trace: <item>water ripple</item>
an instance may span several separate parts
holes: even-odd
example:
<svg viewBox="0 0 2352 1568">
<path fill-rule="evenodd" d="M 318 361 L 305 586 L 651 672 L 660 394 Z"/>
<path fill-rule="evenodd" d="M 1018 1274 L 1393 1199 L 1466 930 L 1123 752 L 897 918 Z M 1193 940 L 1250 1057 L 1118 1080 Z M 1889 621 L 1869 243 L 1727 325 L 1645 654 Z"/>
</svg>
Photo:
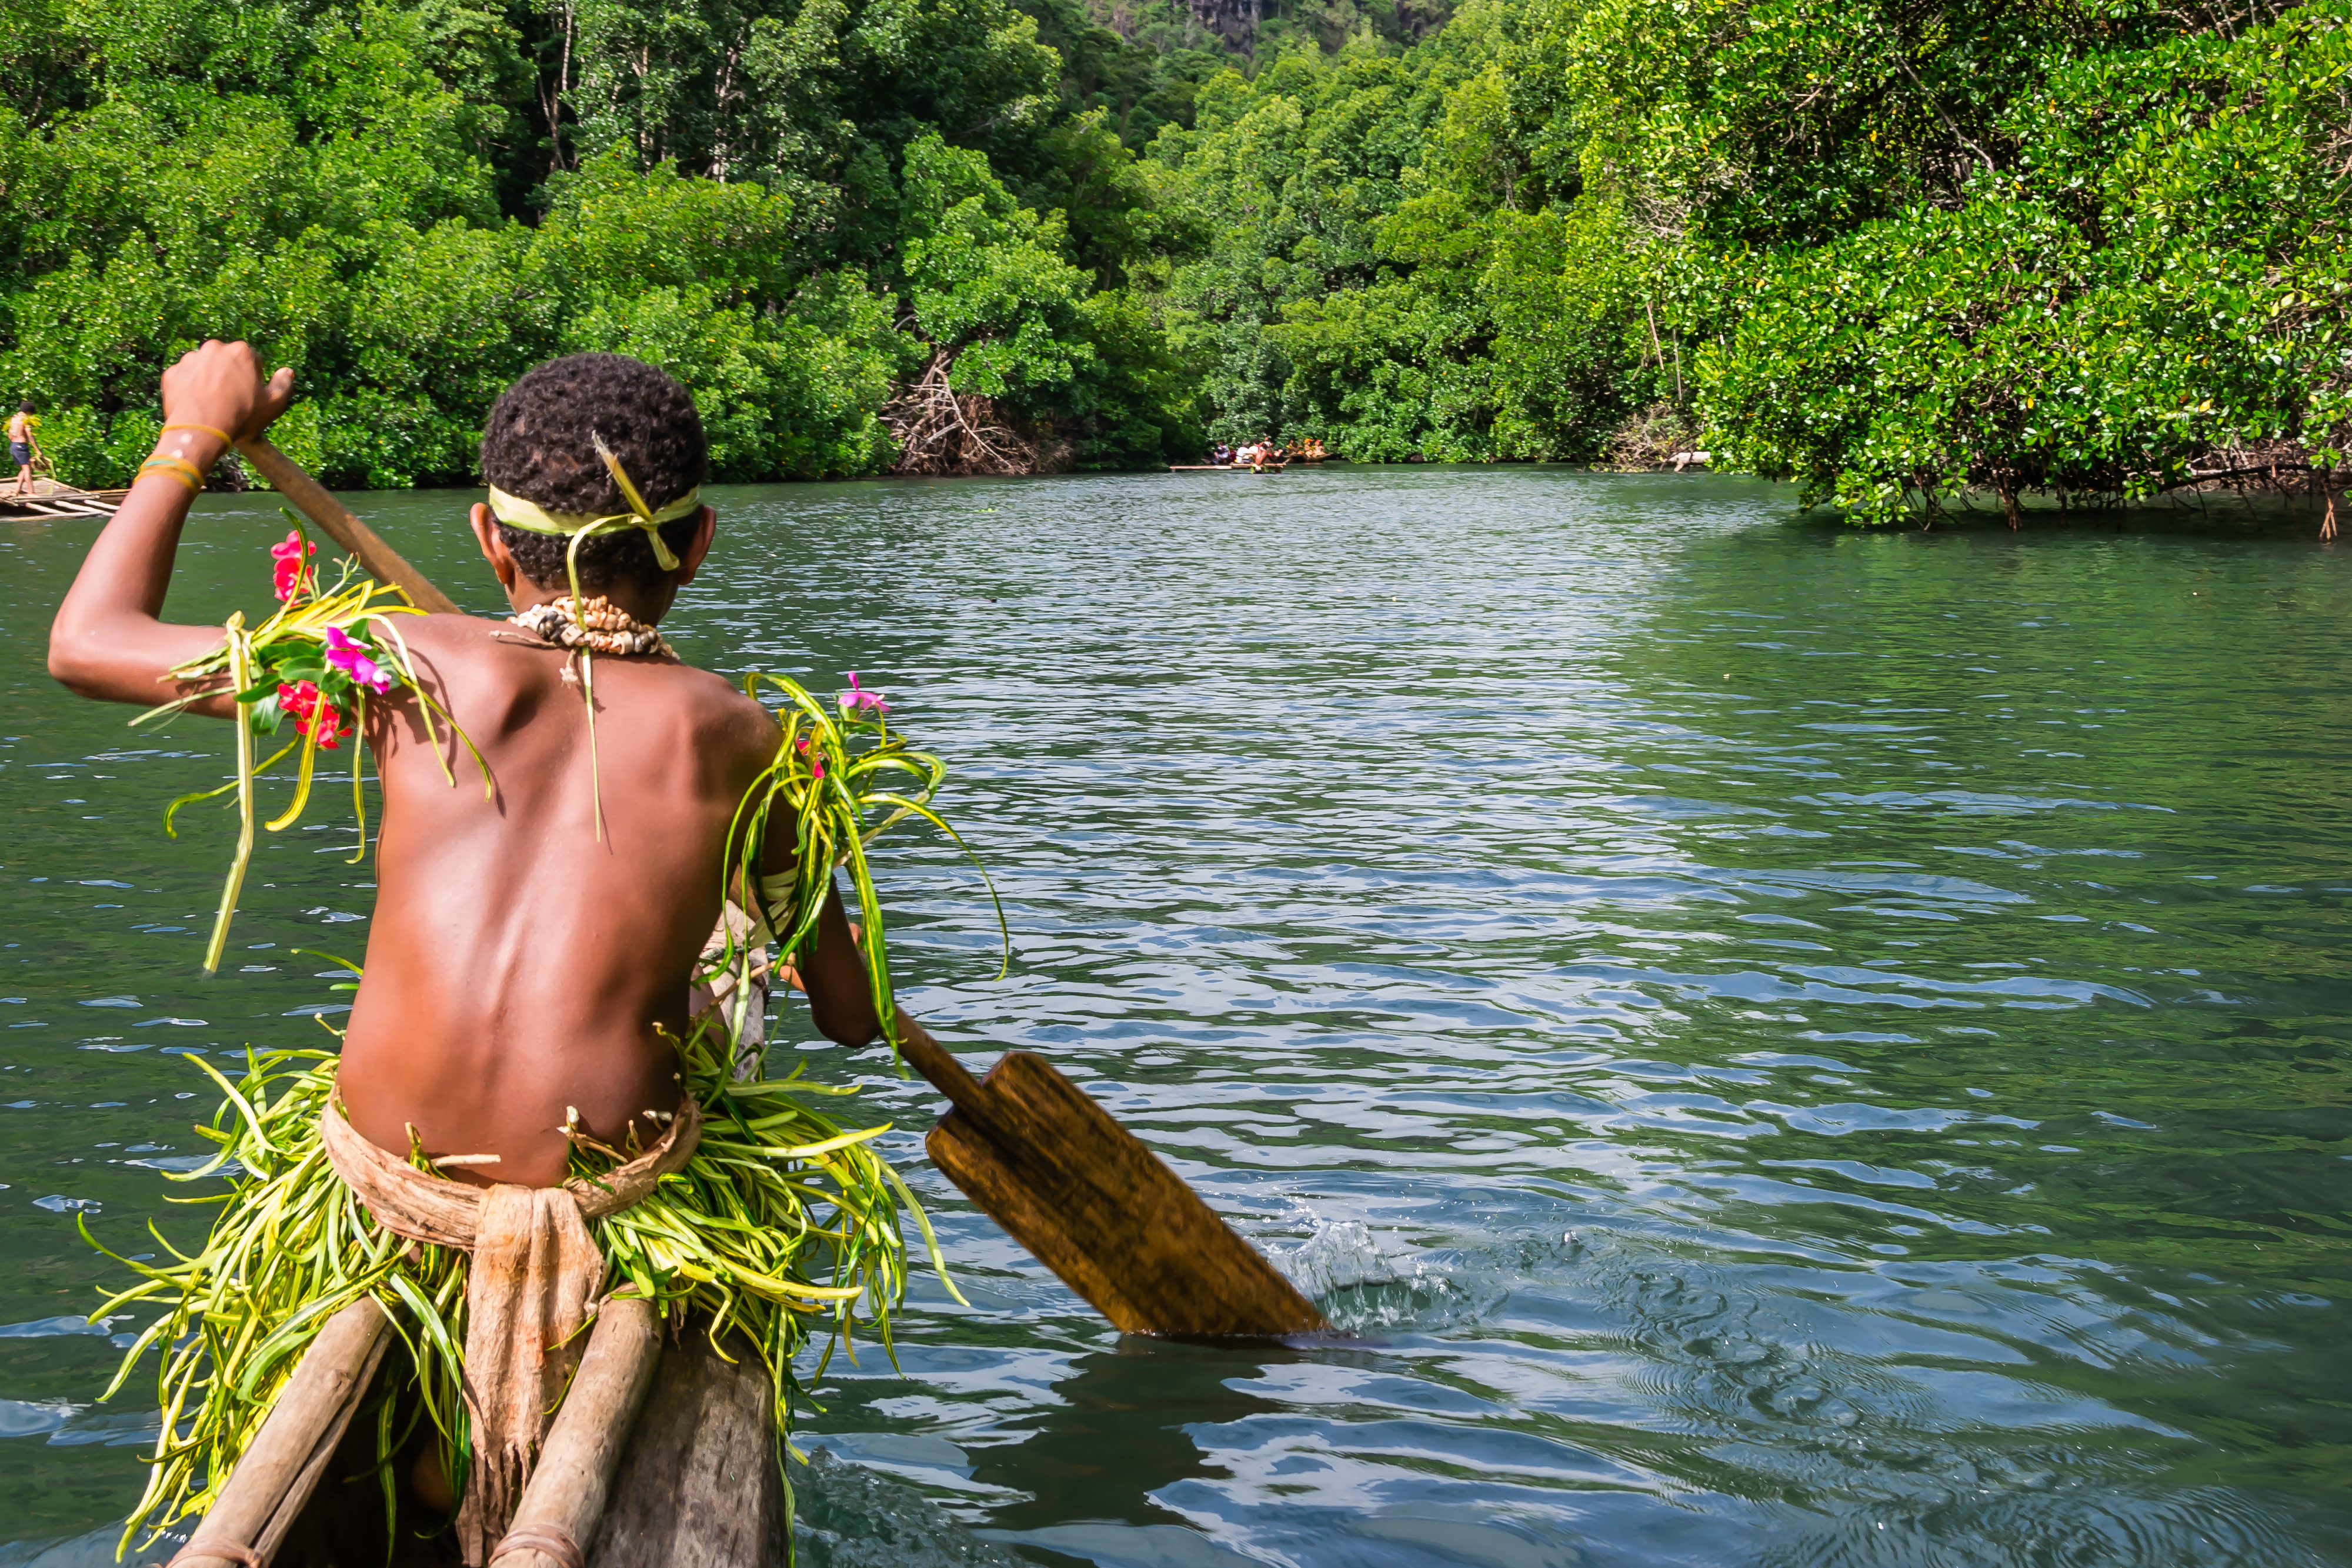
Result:
<svg viewBox="0 0 2352 1568">
<path fill-rule="evenodd" d="M 977 877 L 950 847 L 909 837 L 882 853 L 911 1005 L 976 1065 L 1008 1047 L 1040 1050 L 1125 1119 L 1320 1300 L 1344 1336 L 1253 1348 L 1118 1339 L 922 1163 L 936 1095 L 780 1017 L 778 1057 L 864 1086 L 958 1262 L 968 1309 L 920 1277 L 889 1360 L 835 1361 L 814 1392 L 802 1551 L 814 1563 L 1394 1564 L 2301 1564 L 2347 1561 L 2352 1133 L 2352 860 L 2339 821 L 2352 693 L 2337 648 L 2352 591 L 2338 554 L 2260 541 L 2080 533 L 1868 536 L 1785 524 L 1786 495 L 1738 481 L 1433 468 L 1290 475 L 1258 485 L 1139 477 L 719 491 L 720 546 L 669 625 L 689 658 L 832 683 L 851 668 L 956 769 L 944 805 L 990 866 L 1012 927 L 1009 978 Z M 27 1535 L 73 1536 L 135 1495 L 134 1412 L 88 1412 L 110 1347 L 65 1323 L 108 1272 L 42 1203 L 89 1205 L 108 1236 L 188 1223 L 159 1200 L 204 1096 L 179 1054 L 315 1040 L 322 984 L 290 948 L 358 952 L 373 882 L 289 836 L 261 847 L 228 976 L 199 987 L 192 971 L 227 841 L 219 816 L 155 832 L 162 804 L 226 773 L 226 735 L 189 721 L 132 748 L 113 715 L 63 698 L 19 638 L 0 692 L 4 1001 L 7 1126 L 0 1216 L 16 1267 L 0 1334 L 0 1487 Z M 208 497 L 184 548 L 173 609 L 213 617 L 254 602 L 268 506 Z M 486 602 L 451 496 L 368 498 L 371 521 L 468 604 Z M 86 530 L 19 538 L 9 624 L 44 624 Z M 71 1489 L 39 1457 L 78 1441 Z M 2191 578 L 2217 608 L 2183 614 Z"/>
</svg>

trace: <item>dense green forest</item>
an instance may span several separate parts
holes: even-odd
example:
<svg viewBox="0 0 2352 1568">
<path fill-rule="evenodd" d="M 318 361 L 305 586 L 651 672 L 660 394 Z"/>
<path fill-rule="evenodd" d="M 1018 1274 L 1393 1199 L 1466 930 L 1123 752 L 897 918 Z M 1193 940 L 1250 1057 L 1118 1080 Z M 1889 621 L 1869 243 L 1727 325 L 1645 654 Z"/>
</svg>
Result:
<svg viewBox="0 0 2352 1568">
<path fill-rule="evenodd" d="M 2214 476 L 2324 487 L 2351 445 L 2352 0 L 8 0 L 0 92 L 0 394 L 33 397 L 61 475 L 120 483 L 150 445 L 160 368 L 202 336 L 249 336 L 300 378 L 279 445 L 341 486 L 466 483 L 487 403 L 523 367 L 562 351 L 614 349 L 662 363 L 695 388 L 725 479 L 1145 467 L 1192 458 L 1208 439 L 1315 435 L 1355 459 L 1640 461 L 1690 445 L 1871 521 L 1933 505 L 1958 490 L 2132 498 Z"/>
</svg>

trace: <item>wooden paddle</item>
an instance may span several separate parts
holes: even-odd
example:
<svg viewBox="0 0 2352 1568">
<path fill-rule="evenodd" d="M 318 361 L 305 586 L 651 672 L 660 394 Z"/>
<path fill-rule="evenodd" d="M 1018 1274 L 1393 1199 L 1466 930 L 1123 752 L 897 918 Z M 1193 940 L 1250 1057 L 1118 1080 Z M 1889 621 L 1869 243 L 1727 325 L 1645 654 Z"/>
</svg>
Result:
<svg viewBox="0 0 2352 1568">
<path fill-rule="evenodd" d="M 895 1021 L 903 1058 L 949 1098 L 954 1109 L 929 1132 L 926 1147 L 937 1165 L 972 1202 L 1121 1331 L 1185 1337 L 1274 1336 L 1327 1329 L 1321 1314 L 1143 1143 L 1039 1056 L 1009 1051 L 979 1080 L 903 1010 Z M 429 612 L 457 613 L 457 606 L 282 453 L 257 437 L 238 448 L 265 478 L 368 571 Z"/>
<path fill-rule="evenodd" d="M 458 607 L 361 521 L 342 507 L 302 468 L 260 437 L 236 443 L 238 451 L 278 492 L 296 506 L 374 577 L 399 589 L 418 608 L 430 613 L 459 614 Z"/>
<path fill-rule="evenodd" d="M 1043 1058 L 1030 1052 L 1009 1051 L 978 1081 L 903 1010 L 896 1019 L 903 1058 L 950 1099 L 955 1108 L 932 1129 L 925 1145 L 935 1163 L 962 1192 L 1055 1274 L 1123 1331 L 1189 1337 L 1271 1336 L 1327 1329 L 1321 1314 L 1138 1139 Z"/>
</svg>

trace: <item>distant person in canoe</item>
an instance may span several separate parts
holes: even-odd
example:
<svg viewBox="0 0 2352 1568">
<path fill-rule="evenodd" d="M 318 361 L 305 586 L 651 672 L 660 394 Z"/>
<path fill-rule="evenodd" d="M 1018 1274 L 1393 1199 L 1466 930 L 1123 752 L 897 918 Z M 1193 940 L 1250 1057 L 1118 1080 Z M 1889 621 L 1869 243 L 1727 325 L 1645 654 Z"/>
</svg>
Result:
<svg viewBox="0 0 2352 1568">
<path fill-rule="evenodd" d="M 36 431 L 35 404 L 24 400 L 7 422 L 6 434 L 10 461 L 18 467 L 12 496 L 21 497 L 32 492 L 33 482 L 33 465 L 40 455 Z"/>
<path fill-rule="evenodd" d="M 817 1030 L 848 1047 L 877 1038 L 887 971 L 870 968 L 833 879 L 836 845 L 799 864 L 810 815 L 764 815 L 778 779 L 824 777 L 831 706 L 793 712 L 799 750 L 746 690 L 681 662 L 656 627 L 714 545 L 705 433 L 688 389 L 656 368 L 614 354 L 575 354 L 530 370 L 490 408 L 478 456 L 488 493 L 466 520 L 514 616 L 369 612 L 320 636 L 311 678 L 244 689 L 275 643 L 235 618 L 224 628 L 161 621 L 183 523 L 204 473 L 235 440 L 257 438 L 289 405 L 291 372 L 266 378 L 247 344 L 207 342 L 163 375 L 163 436 L 85 561 L 52 626 L 49 670 L 82 696 L 145 705 L 173 699 L 202 716 L 277 725 L 303 747 L 301 775 L 355 732 L 374 757 L 383 797 L 373 925 L 339 1053 L 264 1057 L 223 1123 L 232 1194 L 194 1262 L 133 1265 L 148 1282 L 124 1294 L 168 1308 L 123 1368 L 161 1340 L 170 1418 L 134 1527 L 204 1514 L 329 1310 L 373 1294 L 415 1353 L 403 1414 L 383 1415 L 379 1456 L 429 1527 L 450 1520 L 466 1563 L 494 1557 L 599 1304 L 613 1293 L 651 1295 L 681 1324 L 688 1301 L 725 1300 L 721 1322 L 785 1389 L 793 1352 L 873 1289 L 881 1313 L 903 1282 L 898 1182 L 866 1149 L 737 1060 L 735 1027 L 688 999 L 728 894 L 782 933 Z M 278 620 L 370 601 L 361 588 L 322 590 L 299 533 L 278 547 Z M 861 1249 L 845 1261 L 809 1237 L 830 1226 Z M 843 714 L 887 705 L 852 682 Z M 803 1212 L 794 1184 L 838 1208 Z M 863 943 L 879 952 L 871 903 Z"/>
</svg>

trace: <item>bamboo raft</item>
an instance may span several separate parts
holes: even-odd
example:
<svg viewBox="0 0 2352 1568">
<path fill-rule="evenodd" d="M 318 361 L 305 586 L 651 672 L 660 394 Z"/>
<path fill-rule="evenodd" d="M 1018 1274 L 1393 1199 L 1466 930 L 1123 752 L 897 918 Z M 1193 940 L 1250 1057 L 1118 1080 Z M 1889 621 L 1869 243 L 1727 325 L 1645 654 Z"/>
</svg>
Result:
<svg viewBox="0 0 2352 1568">
<path fill-rule="evenodd" d="M 608 1302 L 595 1321 L 581 1365 L 546 1439 L 505 1540 L 490 1560 L 499 1568 L 781 1568 L 789 1559 L 786 1511 L 766 1374 L 746 1344 L 733 1365 L 717 1356 L 695 1327 L 670 1344 L 649 1302 L 623 1298 Z M 353 1303 L 331 1319 L 274 1405 L 214 1508 L 173 1561 L 173 1568 L 320 1568 L 369 1562 L 393 1568 L 446 1568 L 459 1561 L 448 1534 L 420 1540 L 414 1506 L 388 1531 L 372 1434 L 352 1418 L 376 1390 L 394 1336 L 383 1309 L 371 1299 Z"/>
<path fill-rule="evenodd" d="M 1285 462 L 1266 463 L 1255 468 L 1246 464 L 1171 466 L 1168 471 L 1174 472 L 1280 473 L 1288 463 Z"/>
<path fill-rule="evenodd" d="M 31 493 L 19 498 L 0 488 L 0 517 L 28 519 L 111 516 L 128 494 L 128 489 L 84 490 L 47 479 L 36 479 Z"/>
</svg>

